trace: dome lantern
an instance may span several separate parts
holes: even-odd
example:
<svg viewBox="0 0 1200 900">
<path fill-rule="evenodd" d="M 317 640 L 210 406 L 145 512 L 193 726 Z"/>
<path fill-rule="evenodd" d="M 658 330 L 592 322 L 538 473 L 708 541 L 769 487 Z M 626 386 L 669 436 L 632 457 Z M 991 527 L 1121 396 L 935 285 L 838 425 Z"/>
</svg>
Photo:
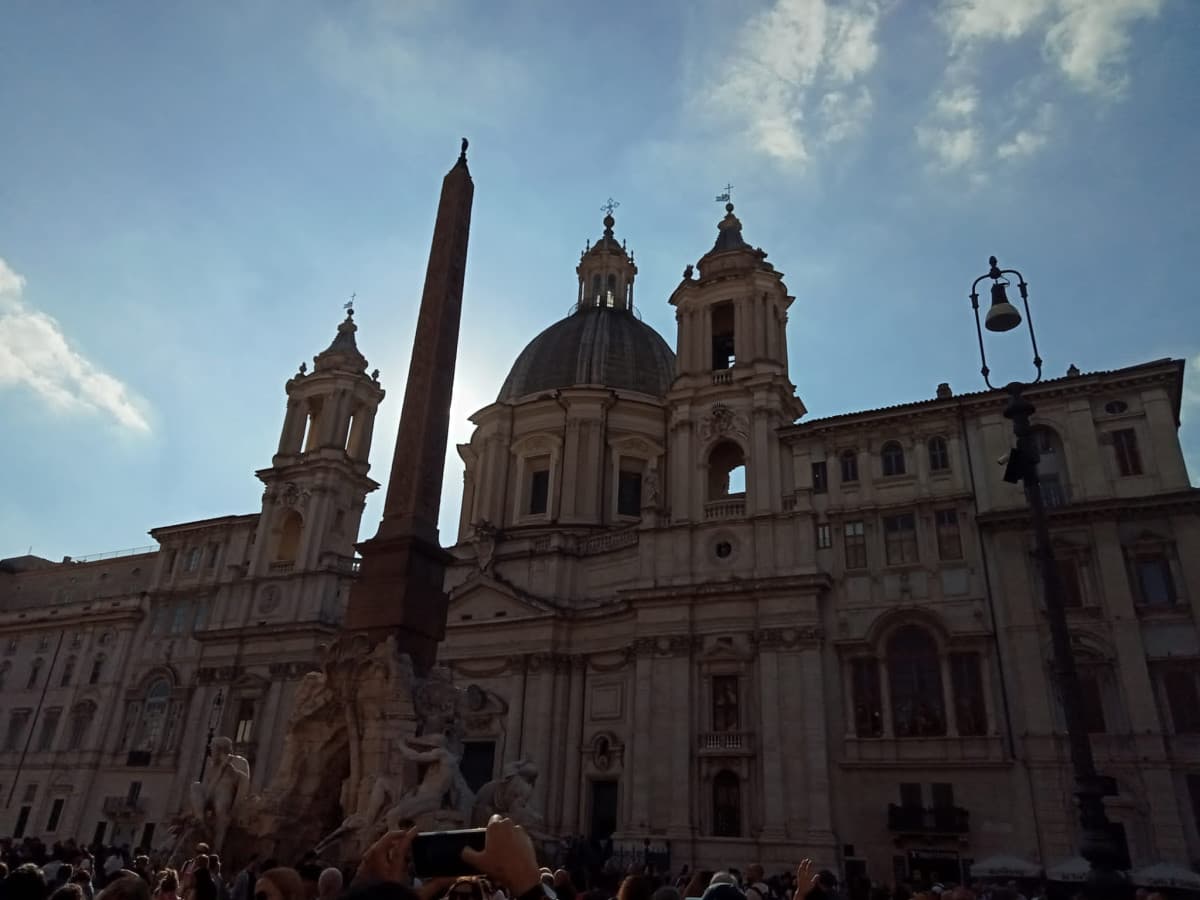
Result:
<svg viewBox="0 0 1200 900">
<path fill-rule="evenodd" d="M 583 252 L 577 271 L 579 282 L 577 309 L 584 309 L 596 307 L 619 310 L 632 310 L 632 298 L 633 282 L 638 269 L 623 243 L 617 243 L 613 230 L 615 223 L 613 212 L 620 204 L 610 199 L 601 209 L 607 213 L 603 219 L 604 231 L 602 237 Z"/>
</svg>

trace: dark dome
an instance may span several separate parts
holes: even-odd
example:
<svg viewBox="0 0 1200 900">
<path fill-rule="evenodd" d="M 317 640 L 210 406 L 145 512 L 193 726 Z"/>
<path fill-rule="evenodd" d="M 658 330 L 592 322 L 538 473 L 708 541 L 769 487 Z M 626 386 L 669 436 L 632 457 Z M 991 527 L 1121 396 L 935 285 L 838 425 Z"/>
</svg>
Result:
<svg viewBox="0 0 1200 900">
<path fill-rule="evenodd" d="M 531 341 L 519 355 L 501 389 L 497 400 L 511 402 L 528 394 L 580 385 L 599 385 L 664 397 L 674 377 L 675 355 L 665 341 L 654 329 L 640 321 L 628 310 L 603 307 L 584 307 L 546 329 Z"/>
</svg>

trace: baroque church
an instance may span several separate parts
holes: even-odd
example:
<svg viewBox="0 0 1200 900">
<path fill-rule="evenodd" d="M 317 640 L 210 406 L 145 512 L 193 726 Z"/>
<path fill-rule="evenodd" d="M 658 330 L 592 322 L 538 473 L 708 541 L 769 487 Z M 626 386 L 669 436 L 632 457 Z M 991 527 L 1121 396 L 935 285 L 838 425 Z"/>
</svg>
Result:
<svg viewBox="0 0 1200 900">
<path fill-rule="evenodd" d="M 749 244 L 730 204 L 712 245 L 669 296 L 678 324 L 671 344 L 640 319 L 633 300 L 637 269 L 605 217 L 603 234 L 579 259 L 575 310 L 528 343 L 459 452 L 466 472 L 459 529 L 446 558 L 446 622 L 420 623 L 457 679 L 504 701 L 472 724 L 460 765 L 473 788 L 526 759 L 539 769 L 532 801 L 554 834 L 579 834 L 630 860 L 647 853 L 678 866 L 789 866 L 808 855 L 848 877 L 963 879 L 974 862 L 1003 853 L 1048 867 L 1072 857 L 1077 841 L 1069 762 L 1025 498 L 995 463 L 1012 444 L 1001 392 L 937 393 L 902 405 L 809 420 L 789 376 L 786 329 L 792 297 L 764 251 Z M 384 390 L 358 347 L 352 314 L 327 348 L 287 381 L 284 420 L 258 512 L 156 528 L 146 551 L 82 560 L 15 557 L 0 561 L 0 834 L 157 846 L 205 764 L 207 738 L 224 733 L 250 761 L 256 790 L 278 766 L 298 684 L 347 617 L 347 596 L 364 578 L 355 544 L 367 493 L 374 418 Z M 1178 437 L 1184 362 L 1168 358 L 1114 371 L 1071 372 L 1032 387 L 1043 485 L 1098 768 L 1115 781 L 1108 814 L 1123 832 L 1132 865 L 1200 860 L 1200 494 L 1191 488 Z"/>
</svg>

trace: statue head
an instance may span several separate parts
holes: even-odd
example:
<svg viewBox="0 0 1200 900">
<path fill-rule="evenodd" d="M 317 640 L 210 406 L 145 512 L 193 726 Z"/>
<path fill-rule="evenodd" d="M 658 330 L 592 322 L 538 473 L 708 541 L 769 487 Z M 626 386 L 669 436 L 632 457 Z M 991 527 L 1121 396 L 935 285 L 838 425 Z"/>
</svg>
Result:
<svg viewBox="0 0 1200 900">
<path fill-rule="evenodd" d="M 215 738 L 212 742 L 211 749 L 212 757 L 215 763 L 219 765 L 225 761 L 231 754 L 233 749 L 233 743 L 231 739 L 227 737 L 221 736 Z"/>
</svg>

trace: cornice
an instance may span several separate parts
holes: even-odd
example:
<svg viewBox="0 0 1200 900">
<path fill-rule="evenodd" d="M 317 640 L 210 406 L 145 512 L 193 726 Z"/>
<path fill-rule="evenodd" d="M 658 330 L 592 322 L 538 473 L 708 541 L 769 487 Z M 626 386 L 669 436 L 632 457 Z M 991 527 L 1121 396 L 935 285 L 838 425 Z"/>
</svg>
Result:
<svg viewBox="0 0 1200 900">
<path fill-rule="evenodd" d="M 1113 497 L 1090 501 L 1077 502 L 1045 510 L 1050 524 L 1085 524 L 1101 518 L 1122 519 L 1134 519 L 1169 514 L 1194 514 L 1200 510 L 1200 488 L 1165 494 L 1123 498 Z M 975 518 L 980 525 L 994 526 L 999 530 L 1029 527 L 1030 510 L 1023 505 L 1009 509 L 985 512 Z"/>
<path fill-rule="evenodd" d="M 657 600 L 674 600 L 698 597 L 735 597 L 750 594 L 757 596 L 784 594 L 801 592 L 814 592 L 830 589 L 833 583 L 830 574 L 821 572 L 763 578 L 643 588 L 631 588 L 618 591 L 620 597 L 633 603 Z"/>
</svg>

